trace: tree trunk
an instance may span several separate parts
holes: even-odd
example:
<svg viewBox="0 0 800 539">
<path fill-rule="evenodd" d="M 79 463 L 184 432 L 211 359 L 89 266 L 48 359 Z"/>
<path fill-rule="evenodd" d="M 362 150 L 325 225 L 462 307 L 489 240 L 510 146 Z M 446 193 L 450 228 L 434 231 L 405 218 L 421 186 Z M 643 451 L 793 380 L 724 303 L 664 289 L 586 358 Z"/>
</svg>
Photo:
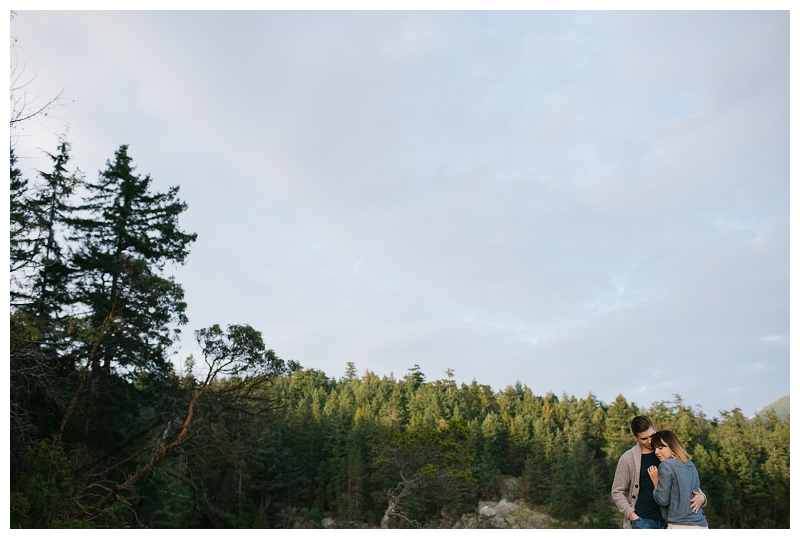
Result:
<svg viewBox="0 0 800 539">
<path fill-rule="evenodd" d="M 399 490 L 400 486 L 394 488 L 389 491 L 389 496 L 388 500 L 389 504 L 385 513 L 381 521 L 381 529 L 389 529 L 389 521 L 391 517 L 398 516 L 413 524 L 415 524 L 403 514 L 400 506 L 402 499 L 409 495 L 413 490 L 406 484 L 399 493 L 397 491 Z"/>
<path fill-rule="evenodd" d="M 391 497 L 389 500 L 389 504 L 387 509 L 381 521 L 381 529 L 388 529 L 389 520 L 395 512 L 397 501 L 396 497 Z"/>
</svg>

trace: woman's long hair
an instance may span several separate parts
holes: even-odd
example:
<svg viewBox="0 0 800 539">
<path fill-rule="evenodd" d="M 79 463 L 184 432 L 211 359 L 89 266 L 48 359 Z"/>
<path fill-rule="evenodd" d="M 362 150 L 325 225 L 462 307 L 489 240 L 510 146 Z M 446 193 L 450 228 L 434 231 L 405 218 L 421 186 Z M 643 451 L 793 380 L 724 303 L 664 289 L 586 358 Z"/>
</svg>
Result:
<svg viewBox="0 0 800 539">
<path fill-rule="evenodd" d="M 673 454 L 673 456 L 685 463 L 691 460 L 691 456 L 686 451 L 677 437 L 672 431 L 666 430 L 661 430 L 653 434 L 651 442 L 654 448 L 662 448 L 666 446 L 669 447 Z"/>
</svg>

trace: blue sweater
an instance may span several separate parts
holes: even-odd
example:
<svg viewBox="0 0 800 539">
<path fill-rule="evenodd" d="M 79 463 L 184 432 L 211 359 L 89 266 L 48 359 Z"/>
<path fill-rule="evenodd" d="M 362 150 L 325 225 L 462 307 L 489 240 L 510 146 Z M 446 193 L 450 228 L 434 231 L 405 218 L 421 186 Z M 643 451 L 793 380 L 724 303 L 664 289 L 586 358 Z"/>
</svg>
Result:
<svg viewBox="0 0 800 539">
<path fill-rule="evenodd" d="M 709 526 L 701 508 L 697 513 L 693 513 L 690 507 L 690 502 L 693 495 L 692 491 L 699 491 L 700 483 L 697 471 L 692 462 L 684 463 L 675 457 L 662 461 L 658 468 L 658 486 L 653 492 L 653 497 L 660 506 L 664 520 L 669 523 L 686 525 Z"/>
</svg>

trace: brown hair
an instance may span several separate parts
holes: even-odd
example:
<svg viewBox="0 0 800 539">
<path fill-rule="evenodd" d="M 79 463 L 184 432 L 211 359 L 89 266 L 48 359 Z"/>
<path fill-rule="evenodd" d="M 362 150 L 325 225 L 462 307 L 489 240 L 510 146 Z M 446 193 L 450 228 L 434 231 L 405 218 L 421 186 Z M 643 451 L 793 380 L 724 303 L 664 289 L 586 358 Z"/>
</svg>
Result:
<svg viewBox="0 0 800 539">
<path fill-rule="evenodd" d="M 686 451 L 677 437 L 672 431 L 666 430 L 661 430 L 654 434 L 651 442 L 654 448 L 662 448 L 666 446 L 669 447 L 673 454 L 673 456 L 685 463 L 691 460 L 691 456 Z"/>
<path fill-rule="evenodd" d="M 630 424 L 632 433 L 635 436 L 641 433 L 645 432 L 651 428 L 655 430 L 652 421 L 646 416 L 637 416 L 633 418 Z"/>
</svg>

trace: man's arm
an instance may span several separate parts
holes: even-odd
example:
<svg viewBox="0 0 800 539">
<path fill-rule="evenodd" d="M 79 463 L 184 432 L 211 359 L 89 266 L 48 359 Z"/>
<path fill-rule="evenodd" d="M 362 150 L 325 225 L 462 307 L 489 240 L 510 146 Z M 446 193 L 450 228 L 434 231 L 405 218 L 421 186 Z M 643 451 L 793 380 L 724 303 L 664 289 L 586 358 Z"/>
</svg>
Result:
<svg viewBox="0 0 800 539">
<path fill-rule="evenodd" d="M 622 461 L 620 457 L 616 470 L 612 487 L 611 496 L 618 509 L 626 519 L 630 519 L 630 515 L 633 513 L 635 508 L 630 504 L 627 497 L 631 484 L 628 467 Z"/>
</svg>

